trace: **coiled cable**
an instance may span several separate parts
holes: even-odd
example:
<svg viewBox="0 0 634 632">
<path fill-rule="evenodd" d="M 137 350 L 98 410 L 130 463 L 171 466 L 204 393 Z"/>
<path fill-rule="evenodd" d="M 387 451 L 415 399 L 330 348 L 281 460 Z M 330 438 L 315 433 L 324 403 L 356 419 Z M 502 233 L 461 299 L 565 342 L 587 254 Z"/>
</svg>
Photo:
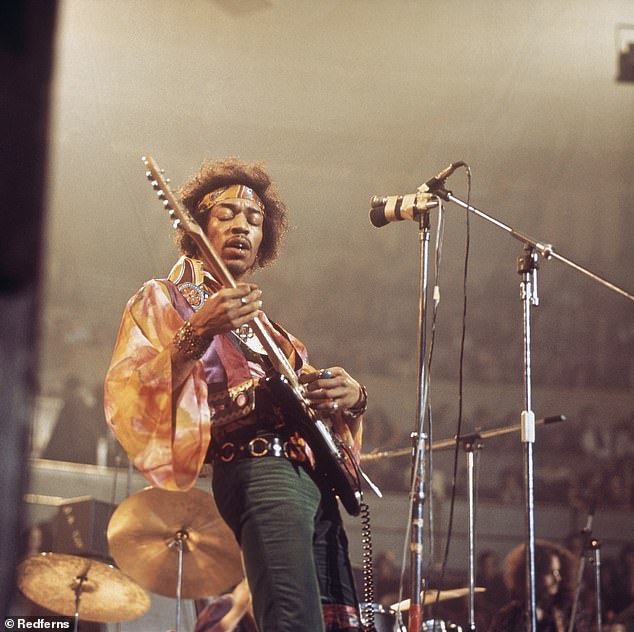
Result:
<svg viewBox="0 0 634 632">
<path fill-rule="evenodd" d="M 362 605 L 362 627 L 365 632 L 376 632 L 374 613 L 375 594 L 374 589 L 373 554 L 372 538 L 369 505 L 365 502 L 361 502 L 360 507 L 361 524 L 362 556 L 363 597 L 364 601 Z"/>
</svg>

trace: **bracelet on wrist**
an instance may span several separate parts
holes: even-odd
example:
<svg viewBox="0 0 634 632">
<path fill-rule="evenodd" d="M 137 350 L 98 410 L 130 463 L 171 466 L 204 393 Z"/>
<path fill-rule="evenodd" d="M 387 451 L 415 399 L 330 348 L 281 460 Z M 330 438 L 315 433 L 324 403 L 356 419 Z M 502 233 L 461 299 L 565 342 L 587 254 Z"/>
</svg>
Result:
<svg viewBox="0 0 634 632">
<path fill-rule="evenodd" d="M 193 360 L 197 360 L 201 358 L 209 346 L 213 337 L 201 336 L 194 333 L 191 323 L 187 320 L 176 332 L 172 340 L 176 348 L 188 359 Z"/>
<path fill-rule="evenodd" d="M 358 418 L 365 413 L 367 409 L 368 399 L 367 390 L 364 385 L 359 385 L 361 390 L 361 394 L 357 402 L 351 407 L 343 411 L 343 414 L 347 417 L 354 419 Z"/>
</svg>

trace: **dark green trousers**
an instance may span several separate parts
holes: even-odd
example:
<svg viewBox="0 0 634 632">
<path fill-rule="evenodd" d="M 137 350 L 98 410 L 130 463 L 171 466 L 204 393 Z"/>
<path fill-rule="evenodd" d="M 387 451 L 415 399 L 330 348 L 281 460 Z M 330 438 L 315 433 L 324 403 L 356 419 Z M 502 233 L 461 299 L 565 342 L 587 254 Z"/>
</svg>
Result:
<svg viewBox="0 0 634 632">
<path fill-rule="evenodd" d="M 348 553 L 348 544 L 336 500 L 331 493 L 321 491 L 303 467 L 284 458 L 262 457 L 214 463 L 213 492 L 219 511 L 234 533 L 242 549 L 247 577 L 252 594 L 255 618 L 260 632 L 319 632 L 325 630 L 321 604 L 349 606 L 356 609 L 358 605 Z M 348 624 L 338 627 L 331 624 L 327 629 L 355 630 L 360 628 Z"/>
</svg>

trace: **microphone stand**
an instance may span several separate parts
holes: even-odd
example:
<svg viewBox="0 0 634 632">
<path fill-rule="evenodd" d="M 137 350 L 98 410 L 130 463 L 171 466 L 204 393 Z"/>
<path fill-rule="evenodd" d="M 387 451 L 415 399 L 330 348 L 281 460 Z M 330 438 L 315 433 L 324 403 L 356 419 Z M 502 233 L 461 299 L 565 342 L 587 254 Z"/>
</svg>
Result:
<svg viewBox="0 0 634 632">
<path fill-rule="evenodd" d="M 475 470 L 475 451 L 482 450 L 485 439 L 520 430 L 524 427 L 521 425 L 504 427 L 496 429 L 471 433 L 463 435 L 457 439 L 462 445 L 466 455 L 468 490 L 468 554 L 469 568 L 468 621 L 467 631 L 476 632 L 475 611 L 475 593 L 476 525 L 476 516 L 477 494 Z M 533 425 L 549 424 L 565 420 L 564 415 L 557 415 L 535 421 Z M 455 445 L 456 439 L 448 441 L 432 443 L 432 449 L 449 447 Z"/>
<path fill-rule="evenodd" d="M 539 242 L 527 236 L 454 196 L 452 192 L 444 188 L 444 179 L 440 179 L 432 185 L 430 192 L 447 201 L 452 202 L 484 219 L 509 233 L 512 237 L 524 243 L 524 254 L 518 260 L 517 270 L 523 276 L 520 285 L 520 292 L 523 308 L 524 403 L 524 407 L 521 413 L 521 439 L 523 447 L 526 545 L 526 574 L 527 632 L 537 632 L 535 578 L 534 477 L 535 414 L 532 409 L 531 322 L 531 305 L 538 305 L 537 287 L 538 254 L 547 259 L 554 258 L 585 274 L 596 281 L 634 302 L 634 295 L 624 290 L 555 252 L 552 245 Z"/>
<path fill-rule="evenodd" d="M 534 459 L 533 448 L 535 440 L 535 415 L 532 409 L 531 348 L 531 306 L 540 304 L 537 294 L 537 254 L 529 244 L 524 246 L 524 255 L 518 258 L 517 265 L 518 272 L 523 276 L 520 285 L 520 294 L 523 306 L 523 344 L 524 366 L 524 408 L 521 414 L 521 440 L 523 448 L 524 478 L 524 483 L 526 510 L 525 522 L 526 536 L 526 552 L 527 620 L 528 630 L 537 631 L 536 605 L 535 548 L 534 500 Z"/>
<path fill-rule="evenodd" d="M 423 559 L 422 561 L 425 493 L 424 485 L 426 446 L 427 436 L 424 431 L 424 422 L 427 405 L 426 370 L 426 330 L 429 240 L 430 228 L 429 209 L 418 211 L 420 252 L 419 287 L 418 369 L 416 430 L 412 435 L 414 441 L 411 490 L 410 570 L 410 606 L 408 624 L 408 632 L 420 632 L 422 628 L 423 584 Z"/>
<path fill-rule="evenodd" d="M 487 430 L 480 430 L 457 437 L 433 441 L 430 446 L 431 450 L 443 450 L 455 447 L 456 443 L 462 444 L 467 456 L 468 492 L 468 521 L 469 529 L 468 533 L 469 551 L 469 615 L 468 628 L 469 632 L 476 632 L 475 613 L 475 564 L 476 508 L 477 496 L 474 453 L 483 448 L 484 440 L 506 434 L 522 431 L 522 424 L 514 424 Z M 411 453 L 411 448 L 403 448 L 394 450 L 375 452 L 362 455 L 361 460 L 367 461 L 404 456 Z M 535 420 L 535 426 L 548 425 L 566 420 L 566 416 L 559 414 Z"/>
</svg>

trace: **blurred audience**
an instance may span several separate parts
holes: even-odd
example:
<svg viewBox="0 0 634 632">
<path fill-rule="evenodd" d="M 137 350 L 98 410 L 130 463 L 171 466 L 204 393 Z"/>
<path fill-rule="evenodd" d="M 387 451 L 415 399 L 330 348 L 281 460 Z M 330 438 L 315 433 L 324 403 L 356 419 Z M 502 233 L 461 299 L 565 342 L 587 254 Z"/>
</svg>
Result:
<svg viewBox="0 0 634 632">
<path fill-rule="evenodd" d="M 507 467 L 501 472 L 498 490 L 498 497 L 500 501 L 506 504 L 517 504 L 522 502 L 524 495 L 524 489 L 523 474 L 521 469 L 516 467 Z"/>
<path fill-rule="evenodd" d="M 399 598 L 400 566 L 393 551 L 382 551 L 374 558 L 374 582 L 375 598 L 376 602 L 386 607 L 398 602 Z"/>
<path fill-rule="evenodd" d="M 634 542 L 630 542 L 622 548 L 615 564 L 615 593 L 613 606 L 616 614 L 615 620 L 621 623 L 631 623 L 634 629 Z"/>
<path fill-rule="evenodd" d="M 476 565 L 476 575 L 475 580 L 476 586 L 484 588 L 486 592 L 475 594 L 475 616 L 476 630 L 487 630 L 493 617 L 497 611 L 509 601 L 509 594 L 503 579 L 499 563 L 499 557 L 494 551 L 486 550 L 479 554 Z"/>
</svg>

